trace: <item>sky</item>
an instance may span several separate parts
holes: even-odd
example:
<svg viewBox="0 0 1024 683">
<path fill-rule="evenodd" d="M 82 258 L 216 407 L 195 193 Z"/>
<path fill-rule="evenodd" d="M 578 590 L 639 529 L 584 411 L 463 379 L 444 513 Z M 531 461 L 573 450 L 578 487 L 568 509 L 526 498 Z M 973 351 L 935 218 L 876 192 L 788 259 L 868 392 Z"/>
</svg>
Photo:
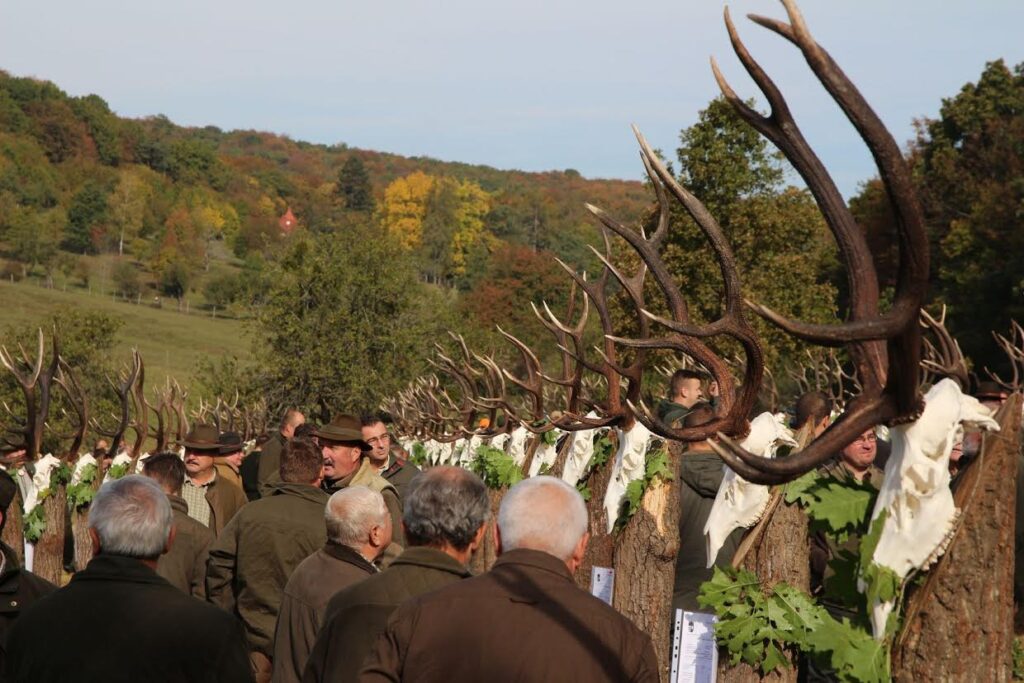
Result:
<svg viewBox="0 0 1024 683">
<path fill-rule="evenodd" d="M 717 93 L 708 58 L 714 55 L 739 95 L 763 100 L 730 49 L 719 0 L 462 0 L 354 2 L 350 0 L 105 0 L 0 1 L 0 70 L 50 80 L 72 95 L 99 94 L 120 115 L 134 117 L 163 114 L 178 124 L 269 131 L 307 141 L 532 171 L 575 169 L 587 177 L 640 179 L 643 171 L 629 125 L 637 124 L 652 144 L 673 158 L 681 129 L 695 122 L 699 112 Z M 913 137 L 913 119 L 937 114 L 942 100 L 978 78 L 986 62 L 1002 57 L 1011 65 L 1024 62 L 1024 1 L 806 0 L 800 5 L 811 31 L 859 87 L 901 145 Z M 801 128 L 847 197 L 876 170 L 862 143 L 789 43 L 745 19 L 747 12 L 785 18 L 781 3 L 768 0 L 738 0 L 729 9 L 749 49 L 781 87 Z"/>
</svg>

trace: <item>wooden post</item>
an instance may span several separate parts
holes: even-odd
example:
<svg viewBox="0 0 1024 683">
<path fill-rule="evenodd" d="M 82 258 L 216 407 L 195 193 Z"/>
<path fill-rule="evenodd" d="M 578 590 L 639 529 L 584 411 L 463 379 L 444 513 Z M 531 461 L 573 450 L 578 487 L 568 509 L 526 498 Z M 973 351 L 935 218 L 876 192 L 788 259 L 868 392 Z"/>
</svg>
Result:
<svg viewBox="0 0 1024 683">
<path fill-rule="evenodd" d="M 900 682 L 949 680 L 1008 681 L 1012 678 L 1014 537 L 1017 470 L 1020 447 L 1021 394 L 1013 394 L 997 415 L 1002 431 L 985 435 L 980 457 L 964 473 L 955 497 L 957 506 L 962 512 L 961 522 L 948 550 L 932 569 L 925 582 L 907 601 L 904 629 L 893 648 L 893 679 Z"/>
</svg>

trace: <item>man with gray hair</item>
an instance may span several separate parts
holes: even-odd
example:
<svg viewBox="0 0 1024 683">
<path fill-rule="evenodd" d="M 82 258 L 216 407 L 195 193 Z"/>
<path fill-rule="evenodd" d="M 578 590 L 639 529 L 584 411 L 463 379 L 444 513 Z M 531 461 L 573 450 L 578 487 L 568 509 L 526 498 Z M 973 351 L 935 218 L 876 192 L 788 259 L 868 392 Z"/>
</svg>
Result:
<svg viewBox="0 0 1024 683">
<path fill-rule="evenodd" d="M 490 503 L 486 487 L 476 475 L 462 468 L 441 466 L 423 471 L 410 482 L 404 502 L 403 517 L 407 548 L 386 570 L 336 594 L 329 602 L 325 622 L 318 636 L 303 675 L 302 681 L 355 681 L 364 659 L 396 608 L 411 598 L 471 576 L 466 566 L 472 553 L 482 541 L 490 513 Z"/>
<path fill-rule="evenodd" d="M 588 540 L 586 506 L 575 488 L 555 477 L 537 476 L 514 485 L 504 497 L 499 512 L 496 537 L 499 557 L 490 572 L 409 601 L 396 611 L 376 643 L 359 676 L 359 681 L 451 681 L 534 680 L 615 682 L 659 680 L 659 667 L 650 638 L 614 609 L 576 586 L 572 575 L 582 562 Z"/>
<path fill-rule="evenodd" d="M 3 680 L 38 683 L 72 681 L 183 681 L 187 680 L 252 681 L 252 674 L 241 627 L 232 617 L 209 605 L 182 593 L 156 574 L 157 559 L 173 544 L 172 509 L 164 493 L 154 481 L 136 474 L 105 483 L 98 491 L 89 510 L 89 531 L 95 555 L 86 568 L 73 576 L 70 583 L 21 615 L 10 636 Z M 102 649 L 117 656 L 97 656 L 97 641 L 88 635 L 102 629 Z"/>
<path fill-rule="evenodd" d="M 324 547 L 305 559 L 291 575 L 285 587 L 275 633 L 273 665 L 273 682 L 278 683 L 298 683 L 323 620 L 328 601 L 335 593 L 376 573 L 373 563 L 390 544 L 392 535 L 391 516 L 381 494 L 368 488 L 357 486 L 336 491 L 330 498 L 325 510 L 327 541 Z"/>
</svg>

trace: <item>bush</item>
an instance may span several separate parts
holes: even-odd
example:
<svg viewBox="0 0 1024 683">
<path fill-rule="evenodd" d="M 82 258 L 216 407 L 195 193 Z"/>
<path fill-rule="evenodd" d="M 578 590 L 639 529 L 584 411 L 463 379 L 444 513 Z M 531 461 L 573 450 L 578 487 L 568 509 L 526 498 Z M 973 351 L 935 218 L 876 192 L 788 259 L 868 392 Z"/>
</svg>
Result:
<svg viewBox="0 0 1024 683">
<path fill-rule="evenodd" d="M 124 260 L 119 260 L 114 267 L 112 277 L 118 292 L 125 298 L 134 298 L 141 294 L 142 286 L 137 269 L 130 261 Z"/>
</svg>

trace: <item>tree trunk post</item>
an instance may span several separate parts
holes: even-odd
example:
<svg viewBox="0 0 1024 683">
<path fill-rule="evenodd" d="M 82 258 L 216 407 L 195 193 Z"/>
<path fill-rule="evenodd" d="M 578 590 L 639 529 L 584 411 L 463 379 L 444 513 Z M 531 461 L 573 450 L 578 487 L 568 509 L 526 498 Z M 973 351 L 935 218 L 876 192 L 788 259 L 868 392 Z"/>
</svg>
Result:
<svg viewBox="0 0 1024 683">
<path fill-rule="evenodd" d="M 963 517 L 946 553 L 932 569 L 925 582 L 907 601 L 904 629 L 893 648 L 893 679 L 900 682 L 940 680 L 1008 681 L 1012 678 L 1014 541 L 1017 470 L 1020 446 L 1021 394 L 1014 394 L 1006 401 L 998 417 L 1002 431 L 985 435 L 981 455 L 964 473 L 954 499 Z"/>
<path fill-rule="evenodd" d="M 0 539 L 12 549 L 18 561 L 19 565 L 24 566 L 24 541 L 23 518 L 23 501 L 19 488 L 7 511 L 4 526 Z"/>
<path fill-rule="evenodd" d="M 50 489 L 50 493 L 42 503 L 46 527 L 35 545 L 32 572 L 58 586 L 62 584 L 65 531 L 65 511 L 67 500 L 64 484 Z"/>
</svg>

